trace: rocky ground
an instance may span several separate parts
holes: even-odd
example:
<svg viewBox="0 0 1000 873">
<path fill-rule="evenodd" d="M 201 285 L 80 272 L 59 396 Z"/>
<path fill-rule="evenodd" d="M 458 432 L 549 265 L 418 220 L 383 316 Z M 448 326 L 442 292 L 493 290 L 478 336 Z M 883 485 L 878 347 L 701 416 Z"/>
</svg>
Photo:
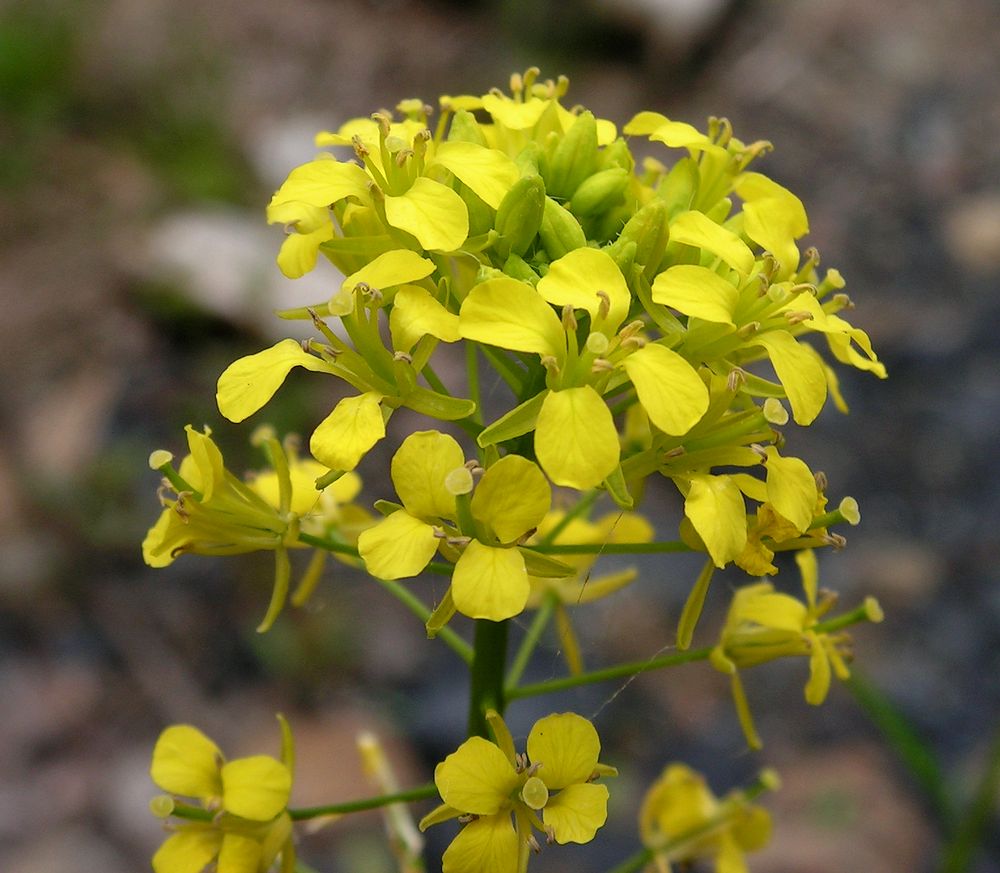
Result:
<svg viewBox="0 0 1000 873">
<path fill-rule="evenodd" d="M 856 634 L 860 668 L 938 758 L 946 800 L 966 804 L 987 765 L 1000 719 L 1000 589 L 996 588 L 1000 388 L 1000 13 L 992 0 L 945 4 L 851 0 L 705 3 L 594 1 L 568 17 L 562 4 L 224 0 L 85 0 L 0 3 L 0 428 L 0 869 L 14 873 L 142 870 L 162 834 L 147 810 L 149 750 L 164 723 L 195 722 L 235 755 L 276 748 L 275 710 L 289 714 L 300 746 L 299 805 L 369 794 L 352 748 L 359 729 L 374 730 L 390 748 L 405 785 L 427 780 L 433 763 L 460 739 L 465 691 L 449 660 L 423 644 L 422 630 L 361 579 L 339 571 L 314 610 L 289 617 L 263 640 L 254 636 L 270 572 L 251 560 L 181 560 L 169 570 L 149 571 L 137 547 L 157 511 L 148 451 L 177 445 L 185 423 L 211 423 L 234 467 L 249 466 L 244 430 L 223 424 L 212 405 L 215 377 L 227 363 L 279 334 L 268 309 L 322 297 L 329 273 L 290 284 L 272 266 L 281 231 L 264 225 L 263 203 L 290 167 L 312 156 L 311 134 L 401 97 L 485 89 L 531 63 L 572 78 L 572 97 L 621 122 L 643 107 L 698 124 L 709 114 L 729 116 L 740 138 L 775 142 L 766 170 L 802 196 L 811 214 L 811 242 L 847 276 L 856 311 L 891 372 L 887 382 L 844 374 L 851 416 L 828 412 L 811 431 L 794 434 L 798 453 L 829 474 L 833 493 L 855 495 L 865 516 L 846 550 L 821 561 L 823 580 L 851 602 L 875 593 L 889 618 Z M 706 667 L 638 679 L 625 690 L 601 687 L 543 703 L 594 715 L 608 746 L 653 774 L 675 757 L 705 769 L 721 792 L 768 763 L 780 769 L 786 786 L 770 803 L 780 821 L 772 846 L 751 861 L 756 873 L 937 871 L 943 840 L 935 799 L 843 687 L 817 712 L 801 702 L 801 664 L 750 678 L 767 747 L 762 757 L 743 755 L 724 680 Z M 669 642 L 678 604 L 647 562 L 645 579 L 586 621 L 585 653 L 591 661 L 649 656 Z M 302 857 L 325 873 L 390 871 L 377 816 L 361 816 L 302 839 Z M 585 848 L 546 852 L 539 870 L 605 871 L 634 849 L 631 818 L 647 779 L 621 778 L 607 838 Z M 292 384 L 277 412 L 279 427 L 312 415 L 329 401 L 305 378 Z M 1000 871 L 996 820 L 967 870 Z"/>
</svg>

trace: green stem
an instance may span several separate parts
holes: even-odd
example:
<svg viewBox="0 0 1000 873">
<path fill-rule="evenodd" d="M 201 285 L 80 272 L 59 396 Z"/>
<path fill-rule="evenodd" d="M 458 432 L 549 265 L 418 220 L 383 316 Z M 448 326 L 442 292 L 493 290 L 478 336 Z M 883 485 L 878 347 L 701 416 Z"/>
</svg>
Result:
<svg viewBox="0 0 1000 873">
<path fill-rule="evenodd" d="M 529 545 L 528 548 L 543 554 L 650 554 L 684 552 L 692 551 L 691 547 L 680 541 L 648 542 L 646 543 L 592 543 L 570 544 L 543 544 Z"/>
<path fill-rule="evenodd" d="M 541 636 L 551 617 L 558 602 L 558 595 L 552 591 L 548 591 L 536 612 L 516 654 L 514 661 L 507 674 L 505 686 L 508 690 L 516 686 L 528 664 Z"/>
<path fill-rule="evenodd" d="M 708 659 L 714 646 L 655 657 L 644 661 L 627 663 L 578 675 L 507 689 L 506 695 L 508 700 L 512 700 L 551 693 L 591 684 L 634 676 L 647 671 Z M 830 633 L 861 622 L 873 620 L 868 604 L 863 604 L 851 612 L 815 625 L 811 630 L 819 634 Z"/>
<path fill-rule="evenodd" d="M 505 707 L 503 675 L 506 657 L 508 621 L 495 622 L 487 619 L 476 619 L 475 624 L 474 652 L 470 673 L 470 692 L 468 730 L 469 736 L 481 736 L 486 738 L 490 736 L 485 716 L 487 710 L 492 709 L 502 715 Z"/>
<path fill-rule="evenodd" d="M 507 697 L 511 700 L 540 695 L 596 683 L 633 676 L 648 671 L 695 661 L 706 660 L 712 651 L 711 646 L 702 649 L 692 650 L 657 657 L 643 661 L 627 663 L 578 675 L 508 689 Z"/>
<path fill-rule="evenodd" d="M 423 786 L 405 791 L 348 802 L 315 807 L 292 809 L 288 810 L 290 817 L 294 821 L 306 820 L 331 815 L 344 814 L 378 808 L 397 803 L 412 802 L 437 797 L 438 793 L 436 785 L 431 783 Z"/>
<path fill-rule="evenodd" d="M 466 364 L 469 396 L 476 405 L 476 411 L 471 419 L 480 426 L 483 422 L 482 415 L 481 388 L 479 376 L 479 362 L 476 344 L 470 341 L 466 343 Z"/>
<path fill-rule="evenodd" d="M 373 577 L 377 582 L 404 605 L 426 625 L 433 612 L 414 594 L 405 586 L 394 580 L 384 580 Z M 471 665 L 473 661 L 473 650 L 471 646 L 449 628 L 443 627 L 437 631 L 436 636 L 452 649 L 467 665 Z"/>
</svg>

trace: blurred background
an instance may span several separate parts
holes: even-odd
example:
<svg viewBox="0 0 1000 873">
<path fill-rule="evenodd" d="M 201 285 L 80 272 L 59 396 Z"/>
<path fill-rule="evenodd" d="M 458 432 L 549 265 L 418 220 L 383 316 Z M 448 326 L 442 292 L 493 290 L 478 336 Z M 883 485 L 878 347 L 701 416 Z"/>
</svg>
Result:
<svg viewBox="0 0 1000 873">
<path fill-rule="evenodd" d="M 182 426 L 210 424 L 233 470 L 260 465 L 246 444 L 251 427 L 224 423 L 213 402 L 216 377 L 229 362 L 287 335 L 270 310 L 326 298 L 333 269 L 290 283 L 273 266 L 282 231 L 265 225 L 264 204 L 291 168 L 313 156 L 312 134 L 405 97 L 482 92 L 530 65 L 571 77 L 570 98 L 621 124 L 644 108 L 701 126 L 709 114 L 728 116 L 740 138 L 776 144 L 759 167 L 801 196 L 810 214 L 810 242 L 847 277 L 856 323 L 869 332 L 891 375 L 886 383 L 853 371 L 840 373 L 851 415 L 827 409 L 813 428 L 788 433 L 794 452 L 829 475 L 831 497 L 856 496 L 864 517 L 845 550 L 821 555 L 821 580 L 852 606 L 868 593 L 882 601 L 888 620 L 855 633 L 861 684 L 835 687 L 821 710 L 803 703 L 804 663 L 766 665 L 746 678 L 766 749 L 747 754 L 723 677 L 705 664 L 511 706 L 510 724 L 522 737 L 537 716 L 568 707 L 596 719 L 609 763 L 629 766 L 613 787 L 612 821 L 592 845 L 547 850 L 533 870 L 605 871 L 635 850 L 635 813 L 647 784 L 673 759 L 702 768 L 720 794 L 773 764 L 785 787 L 766 801 L 778 819 L 772 846 L 750 860 L 755 873 L 1000 870 L 996 805 L 1000 775 L 1000 640 L 998 427 L 1000 406 L 1000 9 L 993 0 L 940 4 L 910 0 L 646 0 L 422 2 L 380 0 L 5 0 L 0 3 L 0 620 L 0 870 L 15 873 L 144 871 L 163 831 L 149 813 L 149 753 L 166 723 L 194 722 L 234 755 L 278 751 L 277 710 L 288 714 L 300 745 L 296 805 L 346 800 L 375 793 L 359 770 L 354 744 L 358 730 L 374 731 L 390 751 L 404 787 L 428 781 L 434 763 L 462 740 L 467 685 L 451 654 L 424 642 L 422 628 L 368 581 L 337 566 L 309 609 L 286 613 L 265 638 L 253 634 L 270 590 L 271 560 L 182 558 L 166 571 L 145 568 L 138 545 L 159 512 L 149 450 L 183 451 Z M 589 665 L 648 657 L 669 645 L 693 566 L 645 562 L 640 580 L 608 604 L 579 615 Z M 380 873 L 393 869 L 376 813 L 350 818 L 300 840 L 301 858 L 323 873 Z M 281 430 L 311 427 L 332 403 L 330 379 L 293 376 L 265 416 Z M 717 580 L 699 631 L 709 644 L 739 573 Z M 547 638 L 531 677 L 541 680 L 561 669 L 556 644 Z M 679 509 L 664 488 L 663 536 Z M 436 858 L 452 831 L 429 834 Z M 383 477 L 389 449 L 367 463 Z M 428 600 L 442 591 L 419 582 Z"/>
</svg>

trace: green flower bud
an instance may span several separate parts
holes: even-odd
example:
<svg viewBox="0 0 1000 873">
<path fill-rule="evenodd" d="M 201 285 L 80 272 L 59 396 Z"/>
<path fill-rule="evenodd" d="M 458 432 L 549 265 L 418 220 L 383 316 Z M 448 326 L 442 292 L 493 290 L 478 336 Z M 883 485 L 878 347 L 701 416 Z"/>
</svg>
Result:
<svg viewBox="0 0 1000 873">
<path fill-rule="evenodd" d="M 568 199 L 582 182 L 596 170 L 598 155 L 598 138 L 596 121 L 592 112 L 586 111 L 578 116 L 576 121 L 559 141 L 552 153 L 546 178 L 547 189 L 552 196 Z"/>
<path fill-rule="evenodd" d="M 622 201 L 630 180 L 629 172 L 623 168 L 613 167 L 588 176 L 577 188 L 569 205 L 570 210 L 577 216 L 588 216 L 600 214 Z"/>
<path fill-rule="evenodd" d="M 635 248 L 631 260 L 647 269 L 647 273 L 651 274 L 659 264 L 663 256 L 669 237 L 669 226 L 667 220 L 667 206 L 658 198 L 654 198 L 634 215 L 627 223 L 615 243 L 609 248 L 609 252 L 619 265 L 625 275 L 628 265 L 630 244 L 634 244 Z"/>
<path fill-rule="evenodd" d="M 545 197 L 544 211 L 539 231 L 539 235 L 546 252 L 553 261 L 573 250 L 586 246 L 586 238 L 584 232 L 576 218 L 567 210 L 550 197 Z"/>
<path fill-rule="evenodd" d="M 526 252 L 537 234 L 542 221 L 545 204 L 545 186 L 541 177 L 537 175 L 523 177 L 514 183 L 501 202 L 496 214 L 495 228 L 500 235 L 497 247 L 498 254 L 503 258 L 512 253 L 521 256 Z"/>
<path fill-rule="evenodd" d="M 522 258 L 516 254 L 511 254 L 504 264 L 503 273 L 511 277 L 534 285 L 538 282 L 540 277 L 538 273 Z"/>
</svg>

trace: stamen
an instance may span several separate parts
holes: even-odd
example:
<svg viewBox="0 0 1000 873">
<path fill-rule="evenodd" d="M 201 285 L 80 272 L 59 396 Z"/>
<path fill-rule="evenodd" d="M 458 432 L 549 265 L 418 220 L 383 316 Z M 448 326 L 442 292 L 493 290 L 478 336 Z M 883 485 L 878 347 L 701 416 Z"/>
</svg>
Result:
<svg viewBox="0 0 1000 873">
<path fill-rule="evenodd" d="M 602 320 L 606 319 L 610 311 L 611 300 L 609 294 L 603 290 L 597 290 L 596 294 L 600 300 L 598 311 L 598 317 Z"/>
<path fill-rule="evenodd" d="M 828 486 L 828 478 L 824 471 L 814 471 L 814 478 L 817 489 L 820 493 L 825 493 Z"/>
<path fill-rule="evenodd" d="M 739 367 L 734 367 L 729 373 L 727 377 L 727 389 L 734 393 L 740 390 L 746 383 L 747 379 L 747 375 L 746 371 Z"/>
<path fill-rule="evenodd" d="M 393 356 L 394 361 L 400 361 L 408 363 L 412 363 L 412 356 L 406 352 L 400 351 L 396 351 Z"/>
<path fill-rule="evenodd" d="M 804 310 L 792 310 L 783 313 L 785 320 L 791 325 L 799 324 L 813 319 L 813 314 Z"/>
<path fill-rule="evenodd" d="M 449 545 L 458 547 L 467 545 L 472 541 L 472 537 L 459 535 L 454 535 L 445 537 L 445 542 Z"/>
<path fill-rule="evenodd" d="M 565 330 L 576 332 L 578 325 L 572 305 L 566 303 L 562 310 L 562 324 Z"/>
<path fill-rule="evenodd" d="M 610 361 L 604 358 L 596 358 L 591 367 L 591 373 L 597 373 L 610 372 L 615 369 L 614 364 Z"/>
<path fill-rule="evenodd" d="M 754 335 L 760 328 L 760 322 L 756 321 L 752 321 L 744 325 L 737 331 L 737 335 L 742 339 L 746 339 Z"/>
<path fill-rule="evenodd" d="M 672 448 L 664 453 L 664 458 L 667 459 L 677 458 L 686 454 L 686 448 L 683 446 L 677 446 Z"/>
</svg>

